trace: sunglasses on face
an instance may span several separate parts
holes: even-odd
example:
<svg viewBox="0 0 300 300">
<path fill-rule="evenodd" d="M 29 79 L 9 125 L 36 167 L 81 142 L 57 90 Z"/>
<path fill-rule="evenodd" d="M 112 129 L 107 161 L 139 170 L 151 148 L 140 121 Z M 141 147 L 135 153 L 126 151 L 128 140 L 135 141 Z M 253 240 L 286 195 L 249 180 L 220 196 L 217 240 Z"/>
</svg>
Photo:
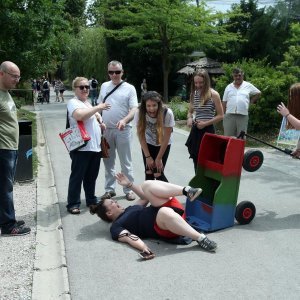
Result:
<svg viewBox="0 0 300 300">
<path fill-rule="evenodd" d="M 108 74 L 111 75 L 116 74 L 117 75 L 121 74 L 122 71 L 120 70 L 116 70 L 118 71 L 108 71 Z"/>
<path fill-rule="evenodd" d="M 84 88 L 88 90 L 89 88 L 90 90 L 90 86 L 88 85 L 84 85 L 80 86 L 77 86 L 75 87 L 81 89 L 79 90 L 84 90 Z"/>
</svg>

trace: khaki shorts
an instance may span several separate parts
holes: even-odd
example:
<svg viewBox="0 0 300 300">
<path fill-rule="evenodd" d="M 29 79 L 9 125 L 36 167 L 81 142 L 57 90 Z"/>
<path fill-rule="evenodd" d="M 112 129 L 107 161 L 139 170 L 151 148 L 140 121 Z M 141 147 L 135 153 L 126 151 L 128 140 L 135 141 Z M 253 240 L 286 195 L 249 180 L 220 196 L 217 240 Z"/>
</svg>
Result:
<svg viewBox="0 0 300 300">
<path fill-rule="evenodd" d="M 248 115 L 234 114 L 225 114 L 223 120 L 224 135 L 227 136 L 233 136 L 237 137 L 240 133 L 242 131 L 247 132 L 248 123 L 249 117 Z"/>
</svg>

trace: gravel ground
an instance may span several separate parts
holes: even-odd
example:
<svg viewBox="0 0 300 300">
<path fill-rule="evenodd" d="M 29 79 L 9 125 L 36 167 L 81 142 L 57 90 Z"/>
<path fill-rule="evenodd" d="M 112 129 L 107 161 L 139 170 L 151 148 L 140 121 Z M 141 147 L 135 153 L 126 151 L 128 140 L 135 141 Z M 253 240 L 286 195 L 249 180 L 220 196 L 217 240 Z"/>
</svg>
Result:
<svg viewBox="0 0 300 300">
<path fill-rule="evenodd" d="M 0 236 L 0 299 L 2 300 L 31 299 L 34 261 L 36 245 L 36 181 L 26 183 L 16 183 L 14 186 L 14 201 L 17 220 L 24 220 L 26 224 L 31 228 L 31 233 L 25 236 L 13 237 L 4 237 Z"/>
</svg>

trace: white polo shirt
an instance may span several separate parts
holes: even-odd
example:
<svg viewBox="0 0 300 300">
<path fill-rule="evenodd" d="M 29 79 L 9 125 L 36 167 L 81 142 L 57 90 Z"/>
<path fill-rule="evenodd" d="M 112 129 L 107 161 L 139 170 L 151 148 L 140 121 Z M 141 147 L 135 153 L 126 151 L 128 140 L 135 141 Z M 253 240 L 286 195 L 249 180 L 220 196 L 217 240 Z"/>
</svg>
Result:
<svg viewBox="0 0 300 300">
<path fill-rule="evenodd" d="M 226 88 L 223 97 L 223 102 L 227 102 L 226 107 L 226 114 L 237 114 L 248 115 L 248 111 L 250 103 L 250 98 L 254 95 L 260 93 L 260 90 L 258 89 L 252 84 L 246 81 L 243 81 L 243 82 L 239 88 L 236 88 L 233 83 L 229 84 Z"/>
</svg>

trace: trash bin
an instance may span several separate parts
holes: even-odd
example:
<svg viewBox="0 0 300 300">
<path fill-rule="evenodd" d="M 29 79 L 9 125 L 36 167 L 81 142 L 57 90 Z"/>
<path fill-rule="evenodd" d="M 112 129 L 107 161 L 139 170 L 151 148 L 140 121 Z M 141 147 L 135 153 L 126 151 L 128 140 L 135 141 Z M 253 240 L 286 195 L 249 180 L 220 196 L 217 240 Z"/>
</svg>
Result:
<svg viewBox="0 0 300 300">
<path fill-rule="evenodd" d="M 28 120 L 20 120 L 18 121 L 19 125 L 19 144 L 18 159 L 16 169 L 15 180 L 18 181 L 28 181 L 33 179 L 32 153 L 32 121 Z"/>
</svg>

